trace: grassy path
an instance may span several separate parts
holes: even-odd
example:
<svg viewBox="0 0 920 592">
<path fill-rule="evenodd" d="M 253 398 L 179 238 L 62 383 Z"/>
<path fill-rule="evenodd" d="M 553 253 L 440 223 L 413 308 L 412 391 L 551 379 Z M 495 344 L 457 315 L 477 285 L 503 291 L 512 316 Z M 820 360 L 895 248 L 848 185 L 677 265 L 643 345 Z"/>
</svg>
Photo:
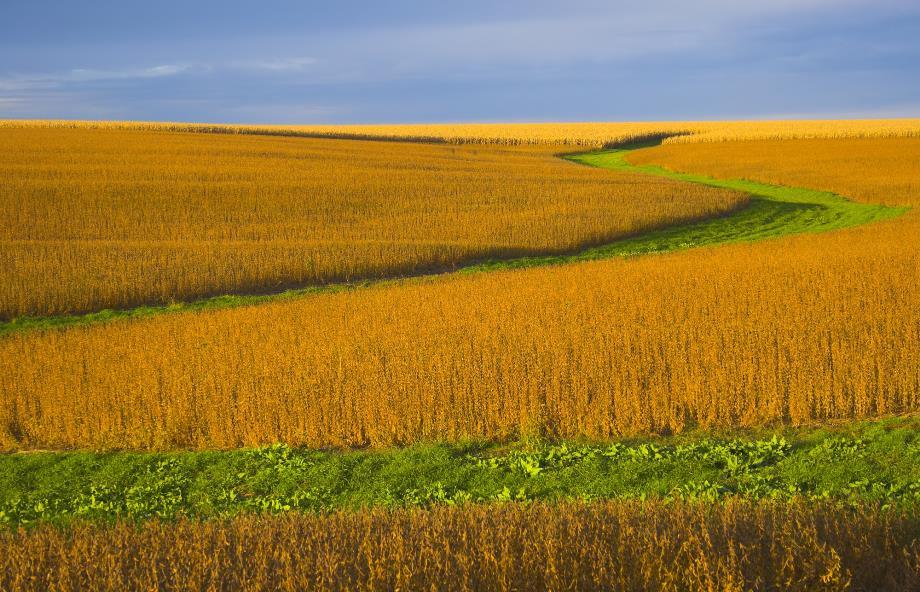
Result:
<svg viewBox="0 0 920 592">
<path fill-rule="evenodd" d="M 0 455 L 0 528 L 46 522 L 65 523 L 73 519 L 96 520 L 167 518 L 181 515 L 205 519 L 248 513 L 268 513 L 506 501 L 541 500 L 656 498 L 713 501 L 727 497 L 755 499 L 832 499 L 844 504 L 863 502 L 918 506 L 920 496 L 920 417 L 902 417 L 824 428 L 765 430 L 718 435 L 700 433 L 658 438 L 599 443 L 575 442 L 459 443 L 425 444 L 379 451 L 322 451 L 274 446 L 255 449 L 193 452 L 37 453 Z"/>
<path fill-rule="evenodd" d="M 617 257 L 625 257 L 675 251 L 689 248 L 735 242 L 762 240 L 800 233 L 829 231 L 896 217 L 908 209 L 857 203 L 830 192 L 772 185 L 737 179 L 722 180 L 702 175 L 678 173 L 655 166 L 639 166 L 628 163 L 626 157 L 631 151 L 655 145 L 649 143 L 614 149 L 563 156 L 573 162 L 617 171 L 636 172 L 745 192 L 753 196 L 749 204 L 723 216 L 652 231 L 630 238 L 568 254 L 524 257 L 471 263 L 454 271 L 441 270 L 410 277 L 316 286 L 263 295 L 225 295 L 189 302 L 158 306 L 144 306 L 123 310 L 105 310 L 89 314 L 42 317 L 24 317 L 0 323 L 0 336 L 13 332 L 91 324 L 167 313 L 195 311 L 256 305 L 264 302 L 298 298 L 314 294 L 336 292 L 374 285 L 416 280 L 456 273 L 478 273 L 499 270 L 564 264 Z"/>
</svg>

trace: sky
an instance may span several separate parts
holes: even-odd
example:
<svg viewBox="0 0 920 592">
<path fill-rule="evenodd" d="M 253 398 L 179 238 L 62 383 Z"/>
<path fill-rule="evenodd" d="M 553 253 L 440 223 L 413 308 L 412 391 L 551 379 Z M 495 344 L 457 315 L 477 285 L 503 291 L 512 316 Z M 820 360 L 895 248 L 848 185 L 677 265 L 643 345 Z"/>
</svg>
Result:
<svg viewBox="0 0 920 592">
<path fill-rule="evenodd" d="M 266 124 L 686 120 L 767 118 L 920 117 L 920 0 L 656 0 L 552 2 L 526 0 L 444 2 L 428 0 L 353 1 L 117 0 L 0 0 L 0 118 L 43 118 L 262 123 Z"/>
</svg>

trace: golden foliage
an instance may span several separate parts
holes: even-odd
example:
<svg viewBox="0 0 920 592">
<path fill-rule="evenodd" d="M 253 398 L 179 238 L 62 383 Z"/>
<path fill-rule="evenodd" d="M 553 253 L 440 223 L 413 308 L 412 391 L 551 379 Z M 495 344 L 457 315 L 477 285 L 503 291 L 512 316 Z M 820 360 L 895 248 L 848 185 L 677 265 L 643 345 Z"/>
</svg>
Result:
<svg viewBox="0 0 920 592">
<path fill-rule="evenodd" d="M 752 140 L 794 140 L 820 138 L 827 139 L 856 139 L 902 137 L 920 137 L 920 119 L 867 119 L 863 120 L 783 120 L 710 122 L 700 124 L 693 133 L 677 135 L 664 140 L 664 144 L 709 143 L 718 142 Z"/>
<path fill-rule="evenodd" d="M 277 291 L 283 288 L 344 280 L 408 274 L 447 268 L 478 259 L 567 251 L 682 220 L 709 216 L 736 207 L 746 200 L 740 193 L 577 166 L 552 157 L 550 149 L 440 146 L 414 144 L 108 130 L 0 128 L 0 318 L 79 312 L 192 299 L 215 294 Z"/>
<path fill-rule="evenodd" d="M 499 438 L 525 433 L 606 438 L 625 434 L 680 431 L 692 427 L 756 426 L 774 422 L 804 423 L 920 410 L 920 219 L 912 217 L 834 233 L 649 257 L 414 282 L 239 309 L 172 315 L 57 331 L 14 334 L 0 341 L 0 444 L 7 448 L 224 448 L 277 442 L 314 446 L 378 446 L 463 437 Z"/>
<path fill-rule="evenodd" d="M 468 437 L 500 438 L 526 433 L 605 438 L 624 434 L 679 431 L 692 427 L 756 426 L 775 422 L 806 423 L 920 410 L 920 216 L 911 212 L 900 219 L 838 232 L 660 256 L 409 283 L 241 309 L 175 315 L 64 330 L 12 335 L 0 340 L 0 445 L 4 448 L 221 448 L 282 442 L 315 446 L 376 446 Z M 875 142 L 851 143 L 862 159 L 877 162 L 897 203 L 910 203 L 915 170 Z M 763 171 L 796 170 L 794 142 Z M 840 182 L 833 166 L 808 173 L 818 186 L 828 186 L 817 175 Z"/>
<path fill-rule="evenodd" d="M 861 120 L 691 121 L 687 122 L 584 122 L 492 124 L 332 125 L 236 125 L 142 122 L 45 120 L 0 120 L 0 127 L 43 127 L 64 128 L 125 129 L 241 134 L 264 134 L 290 136 L 400 140 L 467 144 L 562 144 L 598 148 L 603 146 L 654 137 L 671 136 L 665 143 L 688 143 L 746 139 L 769 139 L 907 137 L 920 137 L 920 119 L 867 119 Z"/>
<path fill-rule="evenodd" d="M 782 141 L 784 140 L 688 144 L 670 144 L 635 152 L 629 155 L 628 160 L 635 164 L 657 164 L 673 170 L 706 174 L 722 178 L 744 178 L 775 184 L 827 190 L 859 200 L 890 205 L 920 205 L 920 138 L 909 138 Z"/>
<path fill-rule="evenodd" d="M 89 590 L 445 590 L 779 590 L 802 591 L 871 590 L 906 591 L 920 588 L 920 549 L 915 538 L 919 525 L 915 514 L 867 507 L 843 508 L 819 504 L 728 501 L 714 506 L 704 504 L 619 501 L 587 504 L 465 506 L 417 510 L 341 512 L 325 516 L 293 514 L 276 517 L 241 517 L 225 521 L 150 522 L 145 524 L 83 525 L 61 531 L 47 526 L 28 531 L 0 532 L 0 588 L 7 590 L 57 590 L 61 592 Z"/>
</svg>

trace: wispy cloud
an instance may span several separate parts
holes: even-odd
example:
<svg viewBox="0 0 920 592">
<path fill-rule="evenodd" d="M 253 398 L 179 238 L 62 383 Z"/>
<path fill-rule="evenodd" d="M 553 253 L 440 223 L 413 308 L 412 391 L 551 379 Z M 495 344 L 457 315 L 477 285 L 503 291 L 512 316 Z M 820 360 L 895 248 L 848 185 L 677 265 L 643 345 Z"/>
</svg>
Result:
<svg viewBox="0 0 920 592">
<path fill-rule="evenodd" d="M 235 68 L 253 70 L 259 70 L 273 72 L 283 72 L 300 71 L 319 62 L 318 58 L 308 57 L 286 57 L 281 58 L 250 60 L 244 60 L 231 62 L 230 66 Z"/>
<path fill-rule="evenodd" d="M 79 115 L 95 113 L 101 103 L 98 98 L 93 98 L 94 89 L 98 90 L 99 86 L 117 82 L 123 86 L 133 81 L 137 82 L 171 78 L 199 68 L 185 64 L 162 64 L 154 66 L 119 69 L 75 68 L 59 72 L 9 75 L 0 78 L 0 111 L 0 115 L 41 114 L 70 114 L 74 108 Z"/>
<path fill-rule="evenodd" d="M 63 82 L 85 82 L 111 80 L 138 79 L 145 79 L 172 76 L 186 72 L 192 68 L 188 65 L 166 64 L 146 68 L 119 70 L 73 69 L 57 79 Z"/>
<path fill-rule="evenodd" d="M 41 74 L 17 74 L 4 77 L 0 77 L 0 92 L 32 91 L 56 89 L 74 84 L 120 80 L 147 79 L 175 76 L 191 70 L 192 66 L 177 64 L 165 64 L 150 67 L 118 70 L 111 70 L 76 68 L 61 72 Z"/>
</svg>

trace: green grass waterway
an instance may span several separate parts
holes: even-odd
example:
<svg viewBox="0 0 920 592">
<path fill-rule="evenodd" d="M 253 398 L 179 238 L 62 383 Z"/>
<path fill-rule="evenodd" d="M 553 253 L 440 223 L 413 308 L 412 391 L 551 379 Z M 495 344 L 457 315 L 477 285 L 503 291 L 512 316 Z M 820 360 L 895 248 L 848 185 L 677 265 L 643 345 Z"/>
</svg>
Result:
<svg viewBox="0 0 920 592">
<path fill-rule="evenodd" d="M 715 501 L 724 497 L 833 499 L 843 504 L 872 503 L 920 508 L 920 417 L 897 417 L 831 427 L 767 430 L 713 434 L 704 433 L 600 443 L 584 441 L 432 444 L 376 451 L 321 451 L 281 446 L 227 451 L 145 452 L 48 452 L 0 454 L 0 526 L 12 527 L 42 523 L 66 524 L 74 520 L 138 520 L 184 516 L 208 519 L 247 513 L 269 513 L 484 502 L 582 499 L 655 498 Z"/>
<path fill-rule="evenodd" d="M 0 323 L 0 335 L 29 330 L 51 329 L 146 317 L 159 314 L 197 311 L 248 306 L 370 286 L 424 280 L 453 273 L 472 273 L 574 263 L 584 261 L 662 253 L 697 247 L 736 242 L 762 240 L 800 233 L 829 231 L 894 218 L 908 209 L 852 202 L 834 193 L 773 185 L 738 179 L 726 180 L 700 175 L 674 172 L 660 167 L 631 165 L 625 158 L 631 151 L 656 145 L 657 141 L 613 149 L 563 156 L 569 161 L 612 170 L 646 174 L 746 192 L 752 197 L 746 206 L 718 217 L 656 230 L 605 245 L 586 248 L 574 253 L 489 260 L 462 265 L 455 271 L 430 273 L 410 278 L 395 278 L 309 287 L 262 295 L 225 295 L 193 301 L 159 306 L 144 306 L 123 310 L 104 310 L 86 314 L 43 317 L 24 317 Z"/>
</svg>

